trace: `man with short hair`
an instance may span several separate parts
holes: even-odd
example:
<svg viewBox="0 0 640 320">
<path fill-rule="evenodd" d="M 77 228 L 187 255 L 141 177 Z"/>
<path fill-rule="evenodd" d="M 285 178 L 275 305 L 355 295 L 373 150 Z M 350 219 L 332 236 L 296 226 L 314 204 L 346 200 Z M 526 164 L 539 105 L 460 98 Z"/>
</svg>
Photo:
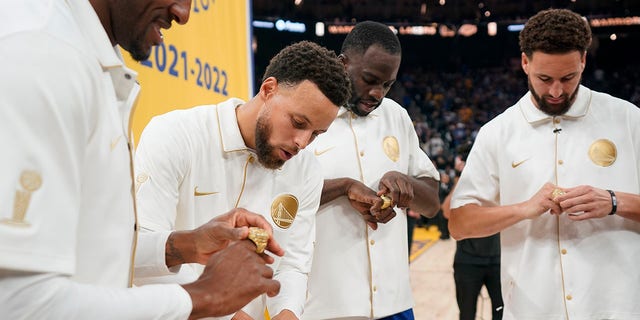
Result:
<svg viewBox="0 0 640 320">
<path fill-rule="evenodd" d="M 370 319 L 374 318 L 413 319 L 413 300 L 409 274 L 406 208 L 410 208 L 428 217 L 433 217 L 439 208 L 438 187 L 439 174 L 425 153 L 421 150 L 416 132 L 406 110 L 385 96 L 395 81 L 401 61 L 401 48 L 397 36 L 384 24 L 366 20 L 357 24 L 343 42 L 340 58 L 351 79 L 352 95 L 348 103 L 341 107 L 337 117 L 325 135 L 318 138 L 311 147 L 320 163 L 325 178 L 320 207 L 317 216 L 317 236 L 312 270 L 310 275 L 308 301 L 305 307 L 304 319 Z"/>
</svg>

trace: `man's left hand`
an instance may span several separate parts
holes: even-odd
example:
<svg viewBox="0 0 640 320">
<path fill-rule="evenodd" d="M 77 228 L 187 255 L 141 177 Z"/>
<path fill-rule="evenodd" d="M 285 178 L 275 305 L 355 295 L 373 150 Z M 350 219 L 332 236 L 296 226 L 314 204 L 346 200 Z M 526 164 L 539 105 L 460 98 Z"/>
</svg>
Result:
<svg viewBox="0 0 640 320">
<path fill-rule="evenodd" d="M 406 175 L 396 171 L 389 171 L 383 175 L 380 181 L 378 195 L 386 195 L 392 199 L 392 206 L 396 206 L 400 208 L 407 208 L 414 197 L 414 193 L 413 186 L 409 177 Z"/>
<path fill-rule="evenodd" d="M 563 188 L 564 194 L 557 196 L 555 200 L 560 206 L 564 213 L 568 214 L 569 219 L 577 221 L 589 219 L 606 217 L 612 211 L 611 195 L 605 190 L 586 185 L 583 185 L 572 188 Z"/>
</svg>

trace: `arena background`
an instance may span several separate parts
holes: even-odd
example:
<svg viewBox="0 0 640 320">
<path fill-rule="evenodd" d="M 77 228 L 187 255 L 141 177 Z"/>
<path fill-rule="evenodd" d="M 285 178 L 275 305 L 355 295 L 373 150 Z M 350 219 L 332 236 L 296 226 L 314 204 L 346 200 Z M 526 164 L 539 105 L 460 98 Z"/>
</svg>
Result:
<svg viewBox="0 0 640 320">
<path fill-rule="evenodd" d="M 217 103 L 232 97 L 248 99 L 254 95 L 270 58 L 287 45 L 302 40 L 311 40 L 338 52 L 345 35 L 356 22 L 374 20 L 387 24 L 397 32 L 402 45 L 403 57 L 397 80 L 388 95 L 406 108 L 412 118 L 423 149 L 443 176 L 455 177 L 454 157 L 471 144 L 480 127 L 519 99 L 527 90 L 525 77 L 520 67 L 518 32 L 528 17 L 545 8 L 568 8 L 583 15 L 591 25 L 594 36 L 582 82 L 589 87 L 630 101 L 640 107 L 640 66 L 637 61 L 640 32 L 640 0 L 567 0 L 545 1 L 519 0 L 498 1 L 437 0 L 192 0 L 190 23 L 165 32 L 165 44 L 154 49 L 149 60 L 139 64 L 127 59 L 127 64 L 138 71 L 143 90 L 135 112 L 132 130 L 137 141 L 142 130 L 152 116 L 175 109 Z M 445 220 L 437 219 L 415 221 L 417 228 L 410 227 L 409 233 L 412 288 L 414 292 L 416 320 L 456 319 L 458 315 L 451 267 L 456 241 L 450 241 Z M 484 289 L 479 297 L 478 318 L 487 320 L 492 312 Z M 441 184 L 441 199 L 450 190 Z"/>
<path fill-rule="evenodd" d="M 397 82 L 389 96 L 411 110 L 417 122 L 443 122 L 436 119 L 445 116 L 442 111 L 457 111 L 461 108 L 488 109 L 483 103 L 492 103 L 491 109 L 472 115 L 480 118 L 475 122 L 484 122 L 512 102 L 511 97 L 504 98 L 505 94 L 518 96 L 525 92 L 524 79 L 519 68 L 518 29 L 533 13 L 546 8 L 569 8 L 585 16 L 592 26 L 594 42 L 589 54 L 584 83 L 597 90 L 604 91 L 639 104 L 637 50 L 635 46 L 640 37 L 640 0 L 597 1 L 593 0 L 519 1 L 411 0 L 193 0 L 189 24 L 165 31 L 165 44 L 153 49 L 150 59 L 141 64 L 133 62 L 125 52 L 127 64 L 139 72 L 139 80 L 144 86 L 131 124 L 135 142 L 152 116 L 176 109 L 223 101 L 231 97 L 249 99 L 255 92 L 270 58 L 287 45 L 300 40 L 312 40 L 338 52 L 345 35 L 356 22 L 370 19 L 385 23 L 397 32 L 403 47 L 403 59 Z M 510 77 L 501 79 L 508 88 L 496 86 L 495 77 L 503 78 L 506 72 Z M 474 90 L 486 91 L 484 100 L 471 96 Z M 442 96 L 456 95 L 454 103 L 437 100 Z M 464 89 L 455 90 L 460 82 L 466 82 Z M 446 135 L 445 129 L 428 125 Z M 492 102 L 491 95 L 502 98 Z M 432 120 L 433 108 L 438 112 Z"/>
<path fill-rule="evenodd" d="M 607 70 L 624 69 L 635 63 L 638 52 L 634 45 L 640 39 L 640 0 L 597 1 L 593 0 L 533 1 L 500 1 L 494 0 L 478 1 L 456 0 L 301 0 L 274 1 L 254 0 L 252 6 L 253 21 L 304 23 L 306 32 L 299 33 L 275 28 L 254 27 L 255 69 L 259 79 L 269 58 L 285 45 L 298 40 L 312 40 L 338 51 L 345 34 L 330 33 L 327 29 L 338 26 L 352 26 L 355 22 L 370 19 L 385 23 L 398 29 L 414 28 L 413 33 L 419 33 L 421 28 L 434 27 L 437 34 L 414 35 L 399 33 L 403 48 L 403 62 L 401 71 L 418 67 L 431 71 L 443 71 L 454 72 L 466 68 L 491 67 L 508 65 L 519 58 L 517 31 L 507 31 L 508 27 L 524 23 L 528 17 L 543 9 L 550 8 L 569 8 L 586 17 L 591 23 L 594 34 L 594 41 L 587 66 L 593 70 L 596 66 Z M 325 25 L 325 36 L 316 36 L 316 25 L 319 21 Z M 489 36 L 486 31 L 490 23 L 496 23 L 497 32 L 495 36 Z M 475 34 L 467 36 L 463 35 L 463 26 L 478 28 Z M 441 36 L 443 27 L 449 31 L 451 35 Z"/>
<path fill-rule="evenodd" d="M 304 39 L 318 42 L 338 52 L 346 33 L 354 23 L 368 19 L 382 22 L 397 30 L 403 48 L 403 58 L 397 81 L 387 96 L 395 100 L 407 109 L 412 118 L 423 149 L 441 173 L 440 195 L 441 201 L 448 194 L 455 176 L 454 158 L 468 150 L 481 126 L 518 100 L 527 91 L 526 78 L 520 67 L 520 53 L 518 45 L 518 28 L 539 10 L 550 8 L 568 8 L 584 16 L 591 26 L 594 36 L 582 82 L 589 87 L 630 101 L 640 107 L 640 71 L 637 44 L 640 39 L 640 0 L 615 0 L 611 1 L 577 0 L 537 1 L 527 0 L 487 1 L 452 0 L 322 0 L 283 1 L 253 0 L 253 47 L 257 85 L 270 57 L 287 44 Z M 440 212 L 434 219 L 410 219 L 409 230 L 411 283 L 415 301 L 414 312 L 417 320 L 459 320 L 452 266 L 457 242 L 449 237 L 446 220 Z M 491 301 L 484 287 L 479 297 L 476 319 L 491 319 Z M 489 25 L 495 26 L 496 35 L 489 35 Z M 450 183 L 442 183 L 447 176 Z"/>
<path fill-rule="evenodd" d="M 443 172 L 452 174 L 453 158 L 458 147 L 471 143 L 480 126 L 514 103 L 527 91 L 525 74 L 521 71 L 518 41 L 519 29 L 530 16 L 543 9 L 552 8 L 568 8 L 584 16 L 591 26 L 594 36 L 582 82 L 592 89 L 608 93 L 640 105 L 640 71 L 637 44 L 640 39 L 640 0 L 597 1 L 593 0 L 519 1 L 484 0 L 480 1 L 454 0 L 294 0 L 280 1 L 254 0 L 252 4 L 252 42 L 255 66 L 255 88 L 257 88 L 269 59 L 287 44 L 302 40 L 314 41 L 338 52 L 346 33 L 356 22 L 369 19 L 385 23 L 397 31 L 403 50 L 403 58 L 397 81 L 387 96 L 395 100 L 407 109 L 413 119 L 424 150 Z M 490 24 L 494 26 L 495 34 L 489 35 Z"/>
</svg>

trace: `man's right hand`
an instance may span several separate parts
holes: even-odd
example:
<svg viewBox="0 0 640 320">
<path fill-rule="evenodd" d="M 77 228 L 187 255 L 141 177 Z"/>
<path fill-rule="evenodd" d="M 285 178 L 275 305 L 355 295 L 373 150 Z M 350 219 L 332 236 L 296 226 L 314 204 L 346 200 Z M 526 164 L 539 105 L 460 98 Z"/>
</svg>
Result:
<svg viewBox="0 0 640 320">
<path fill-rule="evenodd" d="M 205 317 L 216 317 L 231 314 L 239 310 L 255 298 L 264 293 L 271 297 L 277 295 L 280 290 L 280 284 L 277 280 L 273 280 L 273 271 L 267 264 L 273 259 L 265 254 L 257 254 L 253 243 L 249 241 L 235 241 L 226 248 L 211 255 L 201 276 L 194 282 L 182 286 L 191 296 L 193 307 L 190 319 L 195 319 Z"/>
<path fill-rule="evenodd" d="M 378 223 L 385 223 L 395 217 L 395 212 L 391 206 L 382 210 L 383 201 L 375 191 L 362 183 L 354 180 L 348 187 L 346 194 L 352 207 L 361 214 L 366 223 L 374 230 L 378 228 Z"/>
<path fill-rule="evenodd" d="M 562 213 L 562 209 L 558 203 L 554 198 L 553 191 L 558 188 L 554 185 L 550 183 L 545 183 L 531 199 L 522 203 L 520 208 L 523 215 L 527 219 L 534 219 L 549 211 L 551 214 L 558 215 Z"/>
<path fill-rule="evenodd" d="M 175 231 L 170 234 L 166 244 L 166 263 L 168 267 L 186 263 L 195 263 L 206 264 L 212 254 L 226 247 L 230 242 L 245 239 L 249 236 L 249 227 L 258 227 L 264 229 L 269 235 L 269 240 L 266 249 L 278 256 L 282 256 L 284 252 L 283 250 L 273 237 L 272 227 L 266 219 L 262 216 L 241 208 L 236 208 L 224 214 L 217 216 L 201 226 L 193 230 L 181 231 Z M 266 259 L 271 259 L 268 255 Z M 267 260 L 270 264 L 272 260 Z"/>
</svg>

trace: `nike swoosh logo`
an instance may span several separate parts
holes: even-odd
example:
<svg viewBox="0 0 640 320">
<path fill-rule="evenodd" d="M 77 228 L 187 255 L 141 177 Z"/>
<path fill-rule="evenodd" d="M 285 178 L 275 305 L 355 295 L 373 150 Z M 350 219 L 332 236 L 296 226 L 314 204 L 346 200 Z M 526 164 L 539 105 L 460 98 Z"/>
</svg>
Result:
<svg viewBox="0 0 640 320">
<path fill-rule="evenodd" d="M 523 163 L 529 159 L 526 159 L 518 162 L 513 161 L 511 164 L 512 168 L 515 168 L 519 166 Z"/>
<path fill-rule="evenodd" d="M 194 189 L 194 196 L 204 196 L 211 195 L 219 193 L 220 192 L 199 192 L 198 190 L 198 186 L 195 186 Z"/>
<path fill-rule="evenodd" d="M 334 148 L 335 147 L 329 147 L 329 148 L 322 150 L 315 149 L 314 152 L 315 155 L 318 156 L 323 154 Z"/>
<path fill-rule="evenodd" d="M 119 136 L 113 140 L 112 141 L 110 145 L 110 148 L 112 152 L 120 140 L 122 136 Z"/>
</svg>

